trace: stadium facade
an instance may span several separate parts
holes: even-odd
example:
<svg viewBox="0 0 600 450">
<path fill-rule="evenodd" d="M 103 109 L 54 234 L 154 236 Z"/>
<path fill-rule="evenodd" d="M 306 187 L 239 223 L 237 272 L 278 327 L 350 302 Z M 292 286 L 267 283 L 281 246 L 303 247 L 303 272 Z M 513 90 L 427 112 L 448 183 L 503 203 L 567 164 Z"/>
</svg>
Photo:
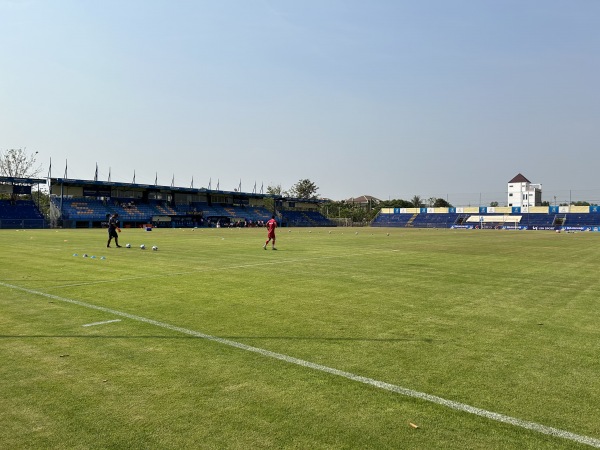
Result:
<svg viewBox="0 0 600 450">
<path fill-rule="evenodd" d="M 122 227 L 246 227 L 261 226 L 275 214 L 281 226 L 329 226 L 333 225 L 318 211 L 320 200 L 299 199 L 260 193 L 246 193 L 239 191 L 225 191 L 202 188 L 187 188 L 181 187 L 58 178 L 49 178 L 50 204 L 50 221 L 53 226 L 68 228 L 91 228 L 103 226 L 108 215 L 118 213 Z"/>
<path fill-rule="evenodd" d="M 322 200 L 308 200 L 253 192 L 227 191 L 129 183 L 61 178 L 49 178 L 45 179 L 0 177 L 0 192 L 9 199 L 0 200 L 0 228 L 42 228 L 53 227 L 76 228 L 92 228 L 104 226 L 109 214 L 118 213 L 123 227 L 237 227 L 260 226 L 275 214 L 281 226 L 336 226 L 335 222 L 329 220 L 319 212 Z M 420 208 L 382 208 L 370 225 L 377 227 L 480 229 L 594 231 L 600 231 L 600 205 L 580 206 L 570 205 L 540 206 L 541 185 L 533 185 L 520 174 L 509 182 L 509 191 L 513 183 L 513 200 L 520 199 L 526 201 L 504 207 L 480 206 L 476 207 Z M 45 216 L 41 213 L 32 188 L 35 184 L 48 186 L 50 201 L 49 213 Z"/>
</svg>

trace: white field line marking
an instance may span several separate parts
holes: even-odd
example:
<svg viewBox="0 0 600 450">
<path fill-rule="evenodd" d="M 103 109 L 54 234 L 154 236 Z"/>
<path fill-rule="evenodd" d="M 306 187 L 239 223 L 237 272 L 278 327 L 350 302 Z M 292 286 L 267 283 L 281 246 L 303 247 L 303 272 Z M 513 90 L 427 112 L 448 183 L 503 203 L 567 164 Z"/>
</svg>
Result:
<svg viewBox="0 0 600 450">
<path fill-rule="evenodd" d="M 119 322 L 122 320 L 120 319 L 112 319 L 114 320 L 110 320 L 104 321 L 91 323 L 82 325 L 84 327 L 88 327 L 106 324 L 110 323 Z"/>
<path fill-rule="evenodd" d="M 558 437 L 594 447 L 600 448 L 600 439 L 578 434 L 501 414 L 479 408 L 399 386 L 314 363 L 286 355 L 255 347 L 234 341 L 206 334 L 120 311 L 42 292 L 5 283 L 0 281 L 0 286 L 55 300 L 96 310 L 152 325 L 173 331 L 219 343 L 293 364 L 349 379 L 381 389 L 444 406 L 457 411 L 465 412 L 547 435 Z"/>
</svg>

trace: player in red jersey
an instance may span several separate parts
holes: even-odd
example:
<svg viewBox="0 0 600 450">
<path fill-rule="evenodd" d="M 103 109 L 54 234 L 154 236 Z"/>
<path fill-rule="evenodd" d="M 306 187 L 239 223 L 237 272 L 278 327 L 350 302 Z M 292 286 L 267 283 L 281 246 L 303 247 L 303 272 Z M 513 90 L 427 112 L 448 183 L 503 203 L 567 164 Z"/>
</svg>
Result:
<svg viewBox="0 0 600 450">
<path fill-rule="evenodd" d="M 275 241 L 276 239 L 275 234 L 275 230 L 277 226 L 277 223 L 275 219 L 275 218 L 274 214 L 271 219 L 266 223 L 268 233 L 267 240 L 262 248 L 266 250 L 267 246 L 270 241 L 272 241 L 272 248 L 273 250 L 277 250 L 275 246 Z"/>
</svg>

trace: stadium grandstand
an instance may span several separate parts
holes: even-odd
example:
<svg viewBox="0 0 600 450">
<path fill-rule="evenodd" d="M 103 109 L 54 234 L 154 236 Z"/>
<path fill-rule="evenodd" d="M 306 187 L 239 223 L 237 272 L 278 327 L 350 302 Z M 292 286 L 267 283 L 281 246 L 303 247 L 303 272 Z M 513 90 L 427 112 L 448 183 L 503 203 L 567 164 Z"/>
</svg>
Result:
<svg viewBox="0 0 600 450">
<path fill-rule="evenodd" d="M 553 230 L 576 231 L 600 231 L 600 206 L 539 206 L 533 207 L 523 206 L 501 207 L 429 208 L 382 208 L 370 225 L 376 227 L 435 228 L 472 229 Z"/>
<path fill-rule="evenodd" d="M 37 185 L 39 194 L 39 185 L 46 185 L 46 179 L 6 177 L 0 177 L 0 228 L 8 229 L 47 228 L 48 224 L 38 206 L 40 202 L 36 202 L 35 193 L 32 188 Z"/>
<path fill-rule="evenodd" d="M 568 205 L 542 206 L 542 186 L 531 182 L 520 173 L 507 182 L 507 207 L 496 206 L 425 208 L 382 208 L 370 225 L 377 227 L 435 228 L 476 229 L 500 229 L 576 231 L 600 231 L 600 205 L 584 206 Z"/>
<path fill-rule="evenodd" d="M 281 226 L 330 226 L 334 225 L 317 210 L 322 200 L 300 199 L 260 193 L 250 193 L 179 187 L 70 179 L 64 178 L 49 178 L 50 204 L 50 222 L 54 227 L 75 228 L 92 228 L 104 226 L 108 215 L 118 213 L 122 227 L 249 227 L 262 226 L 274 214 Z"/>
<path fill-rule="evenodd" d="M 58 227 L 71 228 L 95 228 L 104 226 L 108 215 L 118 213 L 122 227 L 261 227 L 274 214 L 281 226 L 302 227 L 337 226 L 335 222 L 322 215 L 319 208 L 325 200 L 293 198 L 268 194 L 181 187 L 60 178 L 48 179 L 0 177 L 0 228 L 16 229 Z M 375 227 L 537 230 L 600 231 L 600 205 L 585 206 L 567 205 L 544 206 L 522 203 L 510 206 L 390 208 L 382 208 L 370 225 Z M 512 198 L 535 198 L 525 189 L 530 189 L 529 181 L 519 174 L 508 184 L 521 189 Z M 47 215 L 42 214 L 39 204 L 40 185 L 47 186 L 49 194 L 49 206 Z M 533 185 L 537 191 L 540 185 Z M 534 201 L 539 202 L 537 194 Z M 32 190 L 38 184 L 37 191 Z"/>
</svg>

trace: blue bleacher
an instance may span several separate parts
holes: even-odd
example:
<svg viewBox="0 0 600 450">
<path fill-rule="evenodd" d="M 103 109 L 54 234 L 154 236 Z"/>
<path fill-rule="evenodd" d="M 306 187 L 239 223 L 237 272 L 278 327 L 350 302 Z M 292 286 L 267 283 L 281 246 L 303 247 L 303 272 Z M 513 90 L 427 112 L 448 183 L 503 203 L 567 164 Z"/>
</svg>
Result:
<svg viewBox="0 0 600 450">
<path fill-rule="evenodd" d="M 281 212 L 282 219 L 286 225 L 291 226 L 304 227 L 313 226 L 334 226 L 334 224 L 319 212 L 315 211 L 286 210 Z"/>
<path fill-rule="evenodd" d="M 418 214 L 416 218 L 412 222 L 410 225 L 417 228 L 448 228 L 452 226 L 456 221 L 459 215 L 455 213 L 440 213 L 430 214 L 426 213 L 424 214 Z"/>
<path fill-rule="evenodd" d="M 521 215 L 521 219 L 520 224 L 522 226 L 550 227 L 552 227 L 554 223 L 556 215 L 554 214 L 515 214 L 517 215 Z"/>
<path fill-rule="evenodd" d="M 371 224 L 371 226 L 380 227 L 403 227 L 407 226 L 408 222 L 413 218 L 414 214 L 406 213 L 400 214 L 383 214 L 379 213 L 376 217 Z"/>
<path fill-rule="evenodd" d="M 269 210 L 263 207 L 210 205 L 205 202 L 196 202 L 189 204 L 179 204 L 173 207 L 162 201 L 153 200 L 146 202 L 129 199 L 114 199 L 107 202 L 91 198 L 62 198 L 62 214 L 63 220 L 68 221 L 73 226 L 92 226 L 93 223 L 104 222 L 109 214 L 118 213 L 121 223 L 151 223 L 153 216 L 172 216 L 174 224 L 188 223 L 188 226 L 195 226 L 197 222 L 189 216 L 202 215 L 204 219 L 215 218 L 228 218 L 233 221 L 250 221 L 255 222 L 269 220 L 272 214 Z M 50 199 L 56 209 L 60 209 L 61 203 L 60 198 L 54 197 Z M 183 221 L 176 220 L 179 215 Z"/>
<path fill-rule="evenodd" d="M 230 205 L 224 206 L 216 204 L 210 205 L 205 202 L 193 202 L 186 210 L 196 213 L 202 213 L 205 218 L 227 217 L 236 221 L 244 220 L 248 221 L 249 220 L 254 222 L 260 220 L 265 221 L 269 220 L 272 214 L 269 210 L 263 207 L 251 206 L 234 206 Z"/>
<path fill-rule="evenodd" d="M 0 228 L 8 228 L 12 229 L 17 228 L 44 228 L 46 224 L 43 216 L 35 204 L 32 200 L 17 200 L 13 202 L 9 200 L 0 200 Z"/>
<path fill-rule="evenodd" d="M 196 202 L 189 204 L 181 204 L 173 207 L 162 201 L 143 202 L 139 200 L 123 199 L 112 200 L 108 202 L 91 198 L 64 198 L 62 204 L 63 219 L 82 226 L 90 226 L 106 220 L 107 214 L 118 212 L 122 224 L 129 223 L 135 224 L 150 223 L 153 217 L 167 215 L 173 218 L 173 226 L 196 226 L 196 220 L 193 216 L 200 215 L 207 221 L 211 218 L 227 218 L 233 222 L 248 221 L 254 222 L 267 221 L 273 213 L 264 207 L 211 204 L 204 202 Z M 385 214 L 379 213 L 370 225 L 376 227 L 451 228 L 460 218 L 465 219 L 474 214 L 438 213 L 419 213 Z M 545 213 L 514 213 L 521 217 L 520 226 L 553 228 L 559 219 L 563 220 L 563 226 L 572 227 L 600 227 L 600 213 L 569 213 L 565 214 Z M 20 200 L 13 204 L 7 201 L 0 201 L 0 227 L 16 228 L 27 226 L 38 227 L 34 222 L 25 226 L 23 219 L 45 224 L 42 216 L 33 202 Z M 283 224 L 290 226 L 335 226 L 318 211 L 286 210 L 281 212 Z M 51 200 L 56 208 L 60 208 L 60 199 L 53 196 Z M 176 220 L 179 215 L 182 220 Z"/>
<path fill-rule="evenodd" d="M 600 226 L 600 214 L 596 213 L 569 213 L 564 215 L 565 217 L 564 225 L 567 226 L 577 227 L 592 226 Z"/>
<path fill-rule="evenodd" d="M 427 228 L 448 228 L 455 224 L 460 216 L 466 219 L 473 214 L 432 213 L 434 214 L 420 213 L 386 214 L 379 213 L 370 225 L 377 227 L 404 227 Z M 555 227 L 558 219 L 564 219 L 563 226 L 574 227 L 600 227 L 600 214 L 596 213 L 569 213 L 565 214 L 543 213 L 516 213 L 509 216 L 520 216 L 521 219 L 518 225 L 528 227 L 539 227 L 550 228 Z M 497 215 L 491 213 L 488 215 Z"/>
</svg>

